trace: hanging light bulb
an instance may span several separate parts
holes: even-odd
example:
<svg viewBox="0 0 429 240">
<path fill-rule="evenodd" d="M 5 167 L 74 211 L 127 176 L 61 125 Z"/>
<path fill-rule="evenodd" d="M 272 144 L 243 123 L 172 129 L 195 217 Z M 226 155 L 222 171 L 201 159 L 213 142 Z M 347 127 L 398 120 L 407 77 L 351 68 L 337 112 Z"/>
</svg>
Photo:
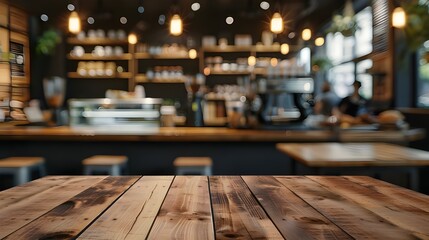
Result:
<svg viewBox="0 0 429 240">
<path fill-rule="evenodd" d="M 177 36 L 181 35 L 183 30 L 183 26 L 182 21 L 179 15 L 177 14 L 176 14 L 171 18 L 170 25 L 170 33 L 175 36 Z"/>
<path fill-rule="evenodd" d="M 395 8 L 392 14 L 392 26 L 398 28 L 404 28 L 406 24 L 406 14 L 403 8 L 402 7 L 399 7 Z"/>
<path fill-rule="evenodd" d="M 280 52 L 284 55 L 288 54 L 290 50 L 290 48 L 288 44 L 284 43 L 285 44 L 282 44 L 280 48 Z"/>
<path fill-rule="evenodd" d="M 255 66 L 256 64 L 256 57 L 254 56 L 249 56 L 248 59 L 248 65 L 251 66 Z"/>
<path fill-rule="evenodd" d="M 133 44 L 132 45 L 136 44 L 138 40 L 136 35 L 133 33 L 132 33 L 128 35 L 128 40 L 129 44 Z"/>
<path fill-rule="evenodd" d="M 190 49 L 188 52 L 189 58 L 192 59 L 196 59 L 197 57 L 197 51 L 194 49 Z"/>
<path fill-rule="evenodd" d="M 319 47 L 324 45 L 325 41 L 323 37 L 319 37 L 315 39 L 315 45 Z"/>
<path fill-rule="evenodd" d="M 81 31 L 81 22 L 79 16 L 76 11 L 72 11 L 69 17 L 68 26 L 70 32 L 73 33 L 77 34 L 78 33 Z"/>
<path fill-rule="evenodd" d="M 302 39 L 305 41 L 307 41 L 311 39 L 312 35 L 312 33 L 310 29 L 307 28 L 303 30 L 302 33 Z"/>
<path fill-rule="evenodd" d="M 279 12 L 275 12 L 271 20 L 270 27 L 270 28 L 272 32 L 277 34 L 283 32 L 284 29 L 284 25 L 283 20 Z"/>
</svg>

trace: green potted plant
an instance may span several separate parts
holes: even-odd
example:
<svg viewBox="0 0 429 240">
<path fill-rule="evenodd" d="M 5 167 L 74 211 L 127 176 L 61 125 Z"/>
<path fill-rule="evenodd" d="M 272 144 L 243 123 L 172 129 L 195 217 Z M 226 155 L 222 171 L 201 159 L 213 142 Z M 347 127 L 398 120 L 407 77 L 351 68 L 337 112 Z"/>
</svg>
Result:
<svg viewBox="0 0 429 240">
<path fill-rule="evenodd" d="M 55 30 L 51 29 L 50 30 L 46 30 L 38 40 L 37 43 L 36 47 L 36 51 L 38 54 L 45 55 L 53 55 L 55 51 L 57 45 L 61 43 L 61 37 L 59 33 Z"/>
<path fill-rule="evenodd" d="M 429 0 L 421 1 L 414 0 L 414 1 L 407 3 L 403 4 L 403 8 L 407 16 L 407 21 L 404 30 L 407 44 L 410 49 L 414 51 L 418 50 L 422 46 L 425 41 L 429 40 Z"/>
<path fill-rule="evenodd" d="M 330 69 L 333 65 L 330 59 L 326 57 L 316 57 L 312 59 L 312 69 L 314 72 L 323 71 Z"/>
<path fill-rule="evenodd" d="M 348 0 L 345 5 L 345 7 L 342 16 L 341 14 L 337 14 L 333 16 L 331 25 L 327 30 L 328 33 L 334 33 L 338 32 L 340 33 L 345 37 L 349 37 L 354 35 L 354 34 L 358 29 L 359 28 L 356 20 L 351 0 Z"/>
</svg>

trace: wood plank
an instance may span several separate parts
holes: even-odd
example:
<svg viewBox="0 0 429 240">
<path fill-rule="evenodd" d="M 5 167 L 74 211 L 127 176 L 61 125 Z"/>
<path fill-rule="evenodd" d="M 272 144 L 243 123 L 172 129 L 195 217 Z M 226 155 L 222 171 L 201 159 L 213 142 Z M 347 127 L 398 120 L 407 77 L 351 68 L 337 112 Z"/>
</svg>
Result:
<svg viewBox="0 0 429 240">
<path fill-rule="evenodd" d="M 0 209 L 0 238 L 5 237 L 51 210 L 60 204 L 68 200 L 72 197 L 104 179 L 105 177 L 98 176 L 96 177 L 77 176 L 73 177 L 48 177 L 14 188 L 3 195 L 10 196 L 5 198 L 4 207 Z M 13 203 L 8 201 L 14 199 L 17 200 Z"/>
<path fill-rule="evenodd" d="M 244 180 L 256 198 L 268 214 L 271 219 L 285 238 L 290 239 L 352 239 L 350 236 L 300 198 L 273 177 L 269 176 L 243 176 Z"/>
<path fill-rule="evenodd" d="M 107 208 L 125 191 L 134 183 L 137 181 L 139 177 L 107 177 L 100 182 L 59 205 L 54 208 L 42 216 L 8 236 L 7 239 L 69 239 L 74 238 Z"/>
<path fill-rule="evenodd" d="M 211 212 L 209 190 L 207 177 L 199 176 L 177 176 L 172 185 L 157 217 L 150 233 L 148 239 L 186 239 L 193 240 L 214 239 L 213 224 Z"/>
<path fill-rule="evenodd" d="M 312 176 L 311 179 L 330 189 L 333 192 L 341 196 L 354 202 L 364 208 L 365 208 L 395 225 L 411 232 L 417 237 L 422 238 L 429 239 L 429 229 L 428 225 L 429 221 L 429 213 L 413 206 L 412 203 L 403 203 L 392 196 L 388 196 L 347 180 L 347 179 L 339 177 L 330 177 L 326 176 L 324 177 Z"/>
<path fill-rule="evenodd" d="M 354 238 L 359 239 L 416 239 L 413 235 L 407 231 L 400 228 L 392 224 L 368 210 L 358 205 L 354 202 L 332 191 L 333 186 L 326 188 L 306 177 L 275 177 L 284 185 L 326 217 Z M 340 177 L 333 177 L 334 180 Z"/>
<path fill-rule="evenodd" d="M 370 177 L 360 176 L 359 177 L 353 176 L 345 176 L 346 179 L 366 187 L 374 191 L 378 192 L 387 196 L 394 196 L 394 198 L 402 203 L 406 204 L 410 204 L 423 210 L 429 213 L 429 196 L 404 188 L 382 181 Z"/>
<path fill-rule="evenodd" d="M 210 185 L 212 205 L 215 225 L 216 239 L 283 239 L 282 236 L 248 188 L 242 178 L 238 176 L 222 177 L 216 176 L 210 178 Z"/>
<path fill-rule="evenodd" d="M 27 199 L 38 194 L 42 193 L 47 190 L 53 188 L 62 184 L 67 181 L 71 180 L 74 177 L 66 176 L 49 176 L 47 177 L 41 178 L 25 184 L 11 188 L 5 190 L 0 192 L 0 210 L 13 204 L 15 204 Z"/>
<path fill-rule="evenodd" d="M 137 182 L 111 207 L 88 228 L 78 239 L 144 239 L 146 238 L 158 212 L 172 182 L 174 177 L 172 176 L 144 176 Z"/>
</svg>

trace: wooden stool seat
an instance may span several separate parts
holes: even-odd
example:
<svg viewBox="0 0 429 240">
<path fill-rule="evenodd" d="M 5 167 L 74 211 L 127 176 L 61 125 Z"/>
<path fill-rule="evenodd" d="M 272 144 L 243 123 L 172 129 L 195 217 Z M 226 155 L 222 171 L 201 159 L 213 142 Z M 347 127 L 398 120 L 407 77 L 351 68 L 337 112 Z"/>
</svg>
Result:
<svg viewBox="0 0 429 240">
<path fill-rule="evenodd" d="M 20 185 L 30 181 L 31 175 L 31 170 L 37 168 L 41 177 L 46 175 L 45 163 L 45 159 L 42 157 L 9 157 L 0 160 L 0 173 L 13 174 L 14 176 L 14 185 Z"/>
<path fill-rule="evenodd" d="M 210 175 L 212 174 L 212 159 L 209 157 L 179 157 L 174 160 L 173 165 L 175 166 L 177 175 L 191 174 Z"/>
<path fill-rule="evenodd" d="M 121 172 L 121 168 L 125 167 L 128 160 L 127 156 L 117 155 L 118 156 L 110 155 L 96 155 L 91 157 L 90 157 L 83 160 L 82 163 L 84 166 L 84 174 L 89 175 L 95 171 L 104 171 L 114 176 L 119 176 Z"/>
</svg>

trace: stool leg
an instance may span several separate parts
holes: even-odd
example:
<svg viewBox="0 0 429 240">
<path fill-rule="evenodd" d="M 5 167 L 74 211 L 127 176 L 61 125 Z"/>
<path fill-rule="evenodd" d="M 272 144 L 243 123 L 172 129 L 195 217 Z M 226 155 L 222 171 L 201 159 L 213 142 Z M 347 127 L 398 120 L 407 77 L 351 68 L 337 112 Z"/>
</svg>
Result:
<svg viewBox="0 0 429 240">
<path fill-rule="evenodd" d="M 113 176 L 120 176 L 120 165 L 113 165 L 111 168 L 111 173 L 109 173 Z"/>
<path fill-rule="evenodd" d="M 89 166 L 85 166 L 84 169 L 83 173 L 85 174 L 83 175 L 90 175 L 91 171 L 90 167 Z"/>
<path fill-rule="evenodd" d="M 18 168 L 14 175 L 14 182 L 16 186 L 23 184 L 29 181 L 30 176 L 29 175 L 30 173 L 29 168 L 25 167 L 20 167 L 22 168 Z"/>
<path fill-rule="evenodd" d="M 47 175 L 46 170 L 46 168 L 44 164 L 40 164 L 42 165 L 39 165 L 39 172 L 41 177 L 46 176 Z"/>
<path fill-rule="evenodd" d="M 210 166 L 206 166 L 208 167 L 205 167 L 204 171 L 204 175 L 209 176 L 213 175 L 212 174 L 212 170 Z"/>
</svg>

